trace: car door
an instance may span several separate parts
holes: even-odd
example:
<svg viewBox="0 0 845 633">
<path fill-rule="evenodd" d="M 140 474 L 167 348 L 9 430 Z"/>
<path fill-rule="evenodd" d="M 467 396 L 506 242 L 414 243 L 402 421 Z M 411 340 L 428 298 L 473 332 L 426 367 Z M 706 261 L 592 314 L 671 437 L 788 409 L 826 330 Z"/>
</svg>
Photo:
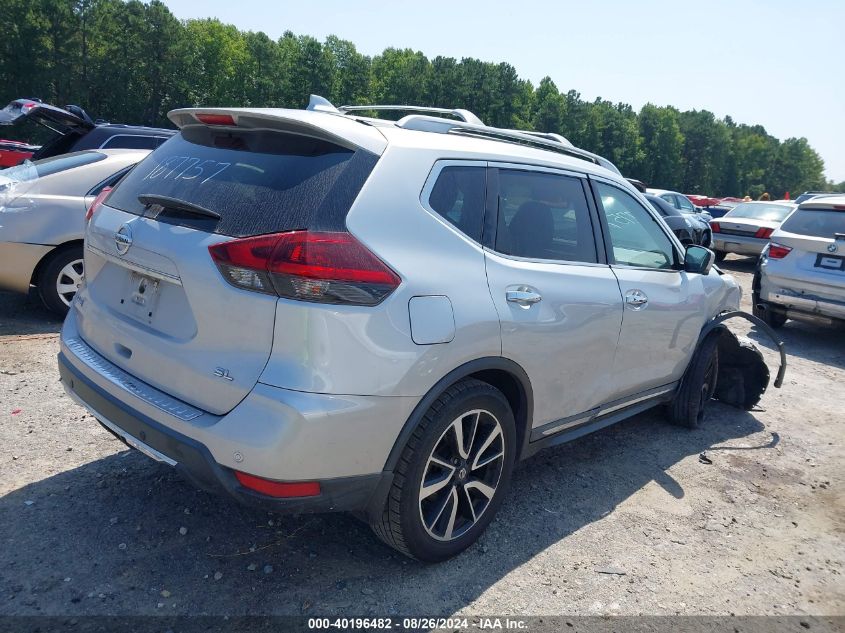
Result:
<svg viewBox="0 0 845 633">
<path fill-rule="evenodd" d="M 668 385 L 681 378 L 695 345 L 707 314 L 706 297 L 700 275 L 689 274 L 681 270 L 682 255 L 676 243 L 650 210 L 632 194 L 608 181 L 590 178 L 604 228 L 606 249 L 611 268 L 618 281 L 624 304 L 622 327 L 613 367 L 614 399 L 622 398 L 644 391 Z"/>
<path fill-rule="evenodd" d="M 533 428 L 540 436 L 561 429 L 560 420 L 593 410 L 608 397 L 610 385 L 609 377 L 622 319 L 622 303 L 617 280 L 606 262 L 603 246 L 598 239 L 598 223 L 585 175 L 531 167 L 491 164 L 488 174 L 488 191 L 484 238 L 488 284 L 501 323 L 502 355 L 518 363 L 530 377 L 534 398 Z"/>
</svg>

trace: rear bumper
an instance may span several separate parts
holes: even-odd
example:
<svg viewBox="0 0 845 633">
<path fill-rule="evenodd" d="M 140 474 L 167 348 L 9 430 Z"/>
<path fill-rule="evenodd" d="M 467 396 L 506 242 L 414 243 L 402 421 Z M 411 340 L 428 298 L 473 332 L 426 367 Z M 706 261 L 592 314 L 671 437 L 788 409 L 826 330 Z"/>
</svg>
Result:
<svg viewBox="0 0 845 633">
<path fill-rule="evenodd" d="M 712 244 L 711 248 L 714 250 L 743 255 L 760 255 L 767 244 L 769 240 L 738 235 L 731 235 L 719 233 L 712 233 Z"/>
<path fill-rule="evenodd" d="M 837 301 L 832 299 L 801 292 L 786 287 L 774 286 L 765 290 L 760 296 L 763 301 L 783 308 L 791 313 L 795 312 L 802 313 L 812 316 L 819 316 L 840 319 L 845 319 L 845 301 Z"/>
<path fill-rule="evenodd" d="M 277 498 L 260 494 L 243 487 L 236 478 L 233 470 L 217 463 L 208 448 L 200 442 L 163 425 L 120 401 L 86 377 L 71 364 L 64 351 L 57 357 L 62 384 L 69 395 L 94 415 L 105 429 L 129 446 L 137 449 L 152 458 L 173 466 L 200 488 L 229 495 L 244 504 L 260 507 L 277 512 L 294 513 L 367 510 L 371 503 L 376 507 L 386 494 L 392 480 L 392 473 L 386 472 L 320 480 L 320 495 L 307 497 Z"/>
<path fill-rule="evenodd" d="M 1 242 L 0 247 L 0 290 L 8 290 L 23 293 L 28 293 L 34 269 L 42 258 L 55 247 L 50 246 L 12 242 Z"/>
</svg>

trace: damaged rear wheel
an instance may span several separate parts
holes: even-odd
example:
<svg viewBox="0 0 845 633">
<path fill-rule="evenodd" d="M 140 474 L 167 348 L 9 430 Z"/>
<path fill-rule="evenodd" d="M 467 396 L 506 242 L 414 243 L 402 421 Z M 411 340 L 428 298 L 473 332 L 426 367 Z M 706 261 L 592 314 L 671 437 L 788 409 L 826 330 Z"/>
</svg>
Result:
<svg viewBox="0 0 845 633">
<path fill-rule="evenodd" d="M 679 389 L 669 407 L 669 415 L 672 423 L 689 428 L 699 428 L 702 424 L 707 403 L 712 399 L 716 391 L 717 379 L 719 369 L 718 335 L 710 335 L 700 345 L 682 381 Z"/>
</svg>

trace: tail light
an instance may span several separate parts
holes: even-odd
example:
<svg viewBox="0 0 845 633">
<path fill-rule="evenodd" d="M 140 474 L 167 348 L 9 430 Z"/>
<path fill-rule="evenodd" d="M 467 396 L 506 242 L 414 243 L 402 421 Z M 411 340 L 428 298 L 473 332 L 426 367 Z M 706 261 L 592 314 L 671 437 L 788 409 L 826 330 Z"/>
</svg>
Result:
<svg viewBox="0 0 845 633">
<path fill-rule="evenodd" d="M 246 488 L 260 493 L 265 495 L 282 498 L 289 497 L 299 497 L 316 496 L 320 494 L 321 490 L 319 482 L 280 482 L 259 477 L 238 471 L 233 471 L 239 483 Z"/>
<path fill-rule="evenodd" d="M 720 225 L 718 222 L 711 222 L 710 225 L 711 229 L 713 233 L 717 233 L 721 232 Z"/>
<path fill-rule="evenodd" d="M 293 231 L 283 233 L 244 238 L 220 243 L 209 247 L 210 254 L 227 282 L 236 287 L 292 299 L 331 304 L 377 305 L 401 283 L 400 277 L 349 233 Z"/>
<path fill-rule="evenodd" d="M 756 231 L 755 236 L 756 238 L 760 238 L 767 239 L 771 236 L 774 231 L 774 228 L 768 228 L 762 227 Z"/>
<path fill-rule="evenodd" d="M 109 193 L 111 192 L 112 188 L 108 186 L 103 188 L 94 200 L 86 212 L 85 219 L 86 227 L 97 210 L 101 207 Z"/>
<path fill-rule="evenodd" d="M 769 244 L 767 255 L 768 259 L 782 259 L 788 255 L 793 248 L 785 246 L 773 242 Z"/>
</svg>

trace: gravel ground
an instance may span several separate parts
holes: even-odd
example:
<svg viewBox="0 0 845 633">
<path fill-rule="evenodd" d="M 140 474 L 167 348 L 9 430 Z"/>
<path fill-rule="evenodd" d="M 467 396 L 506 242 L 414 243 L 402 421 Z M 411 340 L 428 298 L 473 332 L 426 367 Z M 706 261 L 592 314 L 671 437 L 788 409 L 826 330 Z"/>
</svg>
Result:
<svg viewBox="0 0 845 633">
<path fill-rule="evenodd" d="M 691 431 L 673 428 L 657 409 L 567 445 L 547 450 L 519 466 L 504 508 L 477 545 L 452 561 L 430 567 L 405 559 L 377 541 L 368 528 L 348 515 L 278 516 L 234 505 L 228 500 L 195 490 L 171 470 L 125 448 L 65 396 L 56 376 L 59 322 L 39 308 L 35 299 L 0 293 L 0 615 L 175 614 L 442 615 L 455 614 L 642 614 L 845 615 L 843 468 L 843 401 L 845 378 L 845 336 L 842 332 L 790 322 L 782 331 L 790 357 L 785 388 L 766 392 L 759 410 L 749 413 L 713 403 L 704 429 Z M 730 257 L 725 265 L 742 281 L 748 302 L 752 265 L 748 260 Z M 773 375 L 777 356 L 767 351 Z M 713 464 L 698 461 L 705 449 Z M 752 329 L 749 336 L 768 346 Z"/>
</svg>

